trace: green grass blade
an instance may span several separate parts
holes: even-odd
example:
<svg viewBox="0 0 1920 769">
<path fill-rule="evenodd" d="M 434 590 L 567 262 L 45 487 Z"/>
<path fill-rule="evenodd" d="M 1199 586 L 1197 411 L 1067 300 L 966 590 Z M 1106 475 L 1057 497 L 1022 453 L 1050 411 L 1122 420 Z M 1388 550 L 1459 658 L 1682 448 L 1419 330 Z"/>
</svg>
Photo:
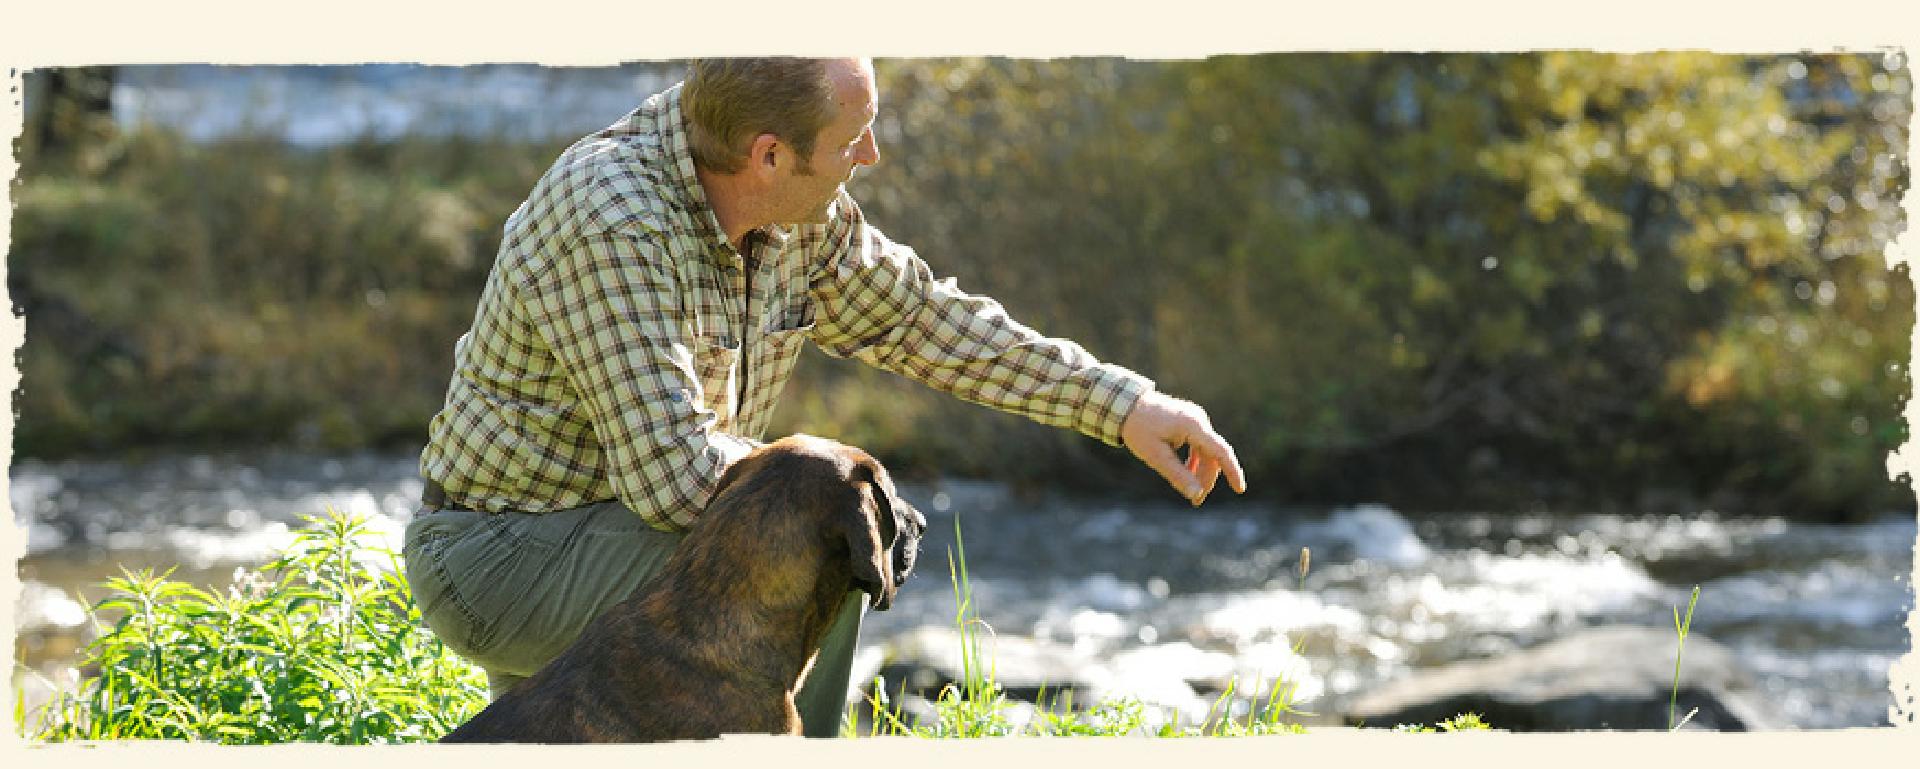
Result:
<svg viewBox="0 0 1920 769">
<path fill-rule="evenodd" d="M 1684 643 L 1688 634 L 1701 589 L 1696 585 L 1692 590 L 1684 622 L 1681 620 L 1677 607 L 1674 608 L 1675 621 L 1678 638 L 1674 677 L 1670 702 L 1668 725 L 1669 731 L 1677 730 L 1685 721 L 1676 722 L 1678 688 L 1680 680 Z"/>
</svg>

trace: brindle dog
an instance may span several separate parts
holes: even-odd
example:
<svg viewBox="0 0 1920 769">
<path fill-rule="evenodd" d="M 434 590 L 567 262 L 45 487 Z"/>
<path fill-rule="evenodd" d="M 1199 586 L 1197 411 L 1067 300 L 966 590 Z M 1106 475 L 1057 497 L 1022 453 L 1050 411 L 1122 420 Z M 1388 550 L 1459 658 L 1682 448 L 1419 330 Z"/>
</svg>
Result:
<svg viewBox="0 0 1920 769">
<path fill-rule="evenodd" d="M 442 742 L 638 742 L 712 738 L 727 733 L 801 734 L 801 720 L 793 702 L 836 611 L 850 589 L 866 592 L 874 609 L 886 610 L 913 567 L 926 519 L 898 496 L 884 468 L 863 450 L 821 438 L 792 436 L 761 447 L 724 472 L 709 506 L 653 579 L 588 624 L 580 637 L 554 660 L 443 738 Z"/>
</svg>

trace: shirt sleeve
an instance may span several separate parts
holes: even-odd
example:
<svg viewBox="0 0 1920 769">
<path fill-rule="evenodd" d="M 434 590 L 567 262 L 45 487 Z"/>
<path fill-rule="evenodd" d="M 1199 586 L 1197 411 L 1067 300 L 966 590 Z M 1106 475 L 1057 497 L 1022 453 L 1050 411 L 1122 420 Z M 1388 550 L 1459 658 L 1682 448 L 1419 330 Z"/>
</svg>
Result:
<svg viewBox="0 0 1920 769">
<path fill-rule="evenodd" d="M 1120 446 L 1120 428 L 1137 399 L 1154 387 L 1149 379 L 1117 365 L 1102 363 L 1073 341 L 1046 337 L 1011 318 L 994 299 L 962 293 L 951 278 L 939 281 L 911 248 L 892 242 L 868 223 L 850 197 L 842 194 L 835 218 L 818 234 L 808 287 L 818 309 L 813 339 L 824 352 L 837 357 L 850 357 L 970 401 L 1024 416 L 1047 425 L 1070 428 L 1111 445 Z"/>
<path fill-rule="evenodd" d="M 755 441 L 714 430 L 719 417 L 701 404 L 707 403 L 695 367 L 690 327 L 683 316 L 677 272 L 662 241 L 641 227 L 593 230 L 582 236 L 528 285 L 526 301 L 529 315 L 577 394 L 605 458 L 610 482 L 618 499 L 656 529 L 686 530 L 704 509 L 722 472 L 757 445 Z"/>
</svg>

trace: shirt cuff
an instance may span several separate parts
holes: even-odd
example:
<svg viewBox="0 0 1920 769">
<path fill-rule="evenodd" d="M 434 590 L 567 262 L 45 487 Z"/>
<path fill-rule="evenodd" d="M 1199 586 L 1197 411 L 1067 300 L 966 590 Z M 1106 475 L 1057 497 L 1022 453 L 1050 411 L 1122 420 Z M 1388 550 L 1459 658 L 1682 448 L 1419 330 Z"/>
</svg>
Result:
<svg viewBox="0 0 1920 769">
<path fill-rule="evenodd" d="M 759 441 L 740 436 L 717 432 L 709 432 L 709 444 L 719 451 L 722 457 L 721 472 L 743 458 L 752 451 L 763 444 Z"/>
<path fill-rule="evenodd" d="M 1137 401 L 1145 394 L 1156 389 L 1153 381 L 1124 367 L 1103 363 L 1088 371 L 1091 381 L 1088 397 L 1080 411 L 1077 430 L 1112 446 L 1122 446 L 1122 427 Z"/>
</svg>

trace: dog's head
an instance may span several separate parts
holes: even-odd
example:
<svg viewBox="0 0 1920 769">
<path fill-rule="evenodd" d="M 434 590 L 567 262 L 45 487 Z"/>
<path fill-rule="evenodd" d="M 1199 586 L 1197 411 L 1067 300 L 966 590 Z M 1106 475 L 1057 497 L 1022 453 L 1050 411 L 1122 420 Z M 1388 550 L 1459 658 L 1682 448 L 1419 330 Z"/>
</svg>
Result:
<svg viewBox="0 0 1920 769">
<path fill-rule="evenodd" d="M 734 465 L 721 479 L 722 490 L 749 476 L 786 486 L 772 492 L 792 504 L 796 512 L 817 519 L 805 522 L 824 538 L 828 552 L 845 553 L 852 587 L 868 594 L 872 608 L 886 611 L 891 605 L 896 593 L 913 571 L 926 523 L 923 514 L 898 495 L 885 468 L 865 451 L 832 440 L 796 434 L 765 445 Z"/>
<path fill-rule="evenodd" d="M 856 514 L 837 518 L 848 543 L 854 587 L 867 593 L 875 610 L 889 609 L 897 591 L 912 573 L 926 526 L 923 514 L 898 495 L 884 467 L 865 452 L 851 447 L 843 447 L 852 465 L 850 478 L 860 490 Z"/>
</svg>

